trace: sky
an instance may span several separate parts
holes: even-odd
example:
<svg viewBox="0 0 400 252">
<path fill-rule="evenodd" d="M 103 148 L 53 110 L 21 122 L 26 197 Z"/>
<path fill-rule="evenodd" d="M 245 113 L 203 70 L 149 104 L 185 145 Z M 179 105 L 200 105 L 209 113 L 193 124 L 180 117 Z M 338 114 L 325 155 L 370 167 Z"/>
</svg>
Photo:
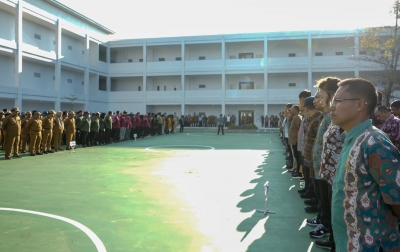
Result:
<svg viewBox="0 0 400 252">
<path fill-rule="evenodd" d="M 395 20 L 394 16 L 390 13 L 394 0 L 291 0 L 203 0 L 199 1 L 187 0 L 110 0 L 106 1 L 92 0 L 57 0 L 62 3 L 99 23 L 115 32 L 112 39 L 135 38 L 145 38 L 191 36 L 223 34 L 236 34 L 281 31 L 316 30 L 344 30 L 393 24 Z"/>
</svg>

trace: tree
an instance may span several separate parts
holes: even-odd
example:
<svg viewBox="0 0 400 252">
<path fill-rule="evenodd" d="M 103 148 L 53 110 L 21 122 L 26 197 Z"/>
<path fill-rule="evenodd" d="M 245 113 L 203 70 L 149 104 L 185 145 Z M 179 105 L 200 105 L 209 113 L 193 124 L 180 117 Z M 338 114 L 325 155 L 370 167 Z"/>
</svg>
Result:
<svg viewBox="0 0 400 252">
<path fill-rule="evenodd" d="M 74 101 L 78 99 L 79 98 L 75 95 L 74 94 L 70 94 L 70 96 L 64 96 L 63 98 L 70 100 L 72 104 L 72 111 L 74 111 Z"/>
<path fill-rule="evenodd" d="M 395 24 L 392 26 L 386 26 L 367 28 L 360 33 L 360 54 L 356 59 L 370 64 L 367 65 L 377 66 L 382 69 L 381 74 L 374 75 L 377 79 L 378 84 L 380 84 L 384 98 L 384 105 L 389 107 L 391 98 L 396 98 L 394 94 L 396 91 L 400 91 L 400 73 L 397 68 L 400 54 L 400 32 L 398 22 L 399 16 L 399 0 L 396 0 L 393 5 L 393 10 L 391 13 L 395 19 Z"/>
</svg>

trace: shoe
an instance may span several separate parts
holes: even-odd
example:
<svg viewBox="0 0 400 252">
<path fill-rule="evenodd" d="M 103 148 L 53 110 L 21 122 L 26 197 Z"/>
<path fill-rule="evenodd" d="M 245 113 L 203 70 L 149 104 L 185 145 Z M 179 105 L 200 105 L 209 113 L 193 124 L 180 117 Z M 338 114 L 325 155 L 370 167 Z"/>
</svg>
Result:
<svg viewBox="0 0 400 252">
<path fill-rule="evenodd" d="M 20 156 L 13 156 L 13 158 L 23 158 Z"/>
<path fill-rule="evenodd" d="M 300 173 L 293 173 L 292 176 L 293 179 L 297 179 L 302 178 L 302 174 Z"/>
<path fill-rule="evenodd" d="M 325 225 L 319 224 L 314 230 L 309 233 L 310 236 L 314 238 L 321 238 L 325 236 L 329 236 L 330 235 L 330 231 L 324 226 Z"/>
<path fill-rule="evenodd" d="M 313 206 L 306 207 L 304 210 L 308 213 L 317 213 L 319 212 L 318 205 L 311 205 Z"/>
<path fill-rule="evenodd" d="M 298 179 L 299 181 L 304 182 L 306 180 L 304 179 L 306 178 L 302 177 Z"/>
<path fill-rule="evenodd" d="M 54 150 L 54 152 L 58 152 L 58 150 Z"/>
<path fill-rule="evenodd" d="M 58 149 L 58 151 L 65 151 L 62 149 Z"/>
<path fill-rule="evenodd" d="M 53 150 L 49 150 L 48 153 L 54 153 L 54 151 Z"/>
<path fill-rule="evenodd" d="M 45 153 L 42 152 L 38 152 L 40 153 L 36 153 L 36 155 L 43 155 Z"/>
<path fill-rule="evenodd" d="M 317 217 L 313 217 L 315 218 L 309 219 L 306 220 L 307 224 L 307 225 L 314 226 L 319 226 L 317 225 L 321 224 L 319 220 L 318 221 Z"/>
<path fill-rule="evenodd" d="M 46 151 L 41 152 L 44 154 L 48 154 L 48 152 Z"/>
<path fill-rule="evenodd" d="M 34 154 L 30 154 L 30 156 L 36 156 L 36 154 L 32 153 Z"/>
<path fill-rule="evenodd" d="M 12 160 L 12 158 L 10 157 L 6 157 L 5 160 Z"/>
<path fill-rule="evenodd" d="M 318 240 L 313 243 L 318 247 L 328 249 L 332 251 L 335 251 L 331 249 L 335 249 L 335 243 L 329 240 L 329 236 L 327 239 L 323 240 Z"/>
<path fill-rule="evenodd" d="M 309 192 L 311 191 L 307 191 L 299 196 L 304 199 L 312 199 L 310 198 L 314 197 L 314 193 Z"/>
<path fill-rule="evenodd" d="M 305 200 L 304 203 L 305 204 L 310 206 L 318 204 L 317 199 L 313 198 L 307 200 Z"/>
<path fill-rule="evenodd" d="M 302 194 L 306 192 L 307 190 L 308 189 L 304 188 L 300 190 L 298 190 L 299 195 L 300 194 Z"/>
</svg>

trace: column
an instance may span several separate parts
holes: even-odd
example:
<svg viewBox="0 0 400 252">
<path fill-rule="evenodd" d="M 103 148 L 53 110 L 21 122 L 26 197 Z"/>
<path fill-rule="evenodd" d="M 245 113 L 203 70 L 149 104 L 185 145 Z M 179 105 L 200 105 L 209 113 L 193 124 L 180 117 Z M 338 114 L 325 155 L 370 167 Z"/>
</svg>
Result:
<svg viewBox="0 0 400 252">
<path fill-rule="evenodd" d="M 225 74 L 226 58 L 225 53 L 226 55 L 225 48 L 225 39 L 223 38 L 221 42 L 222 46 L 221 45 L 222 51 L 222 92 L 222 98 L 221 105 L 222 109 L 221 113 L 224 115 L 225 115 L 225 111 L 226 95 L 226 81 Z"/>
<path fill-rule="evenodd" d="M 265 35 L 264 40 L 264 56 L 263 60 L 264 68 L 264 116 L 267 115 L 268 115 L 268 80 L 268 64 L 267 66 L 268 58 L 268 37 L 269 36 Z"/>
<path fill-rule="evenodd" d="M 308 90 L 312 91 L 312 41 L 311 34 L 309 31 L 308 36 Z"/>
<path fill-rule="evenodd" d="M 56 111 L 60 111 L 61 109 L 61 59 L 62 55 L 61 54 L 61 50 L 62 28 L 61 19 L 58 19 L 57 23 L 56 36 L 56 54 L 55 75 L 55 90 L 57 97 L 56 96 L 55 109 Z"/>
<path fill-rule="evenodd" d="M 147 96 L 147 49 L 146 42 L 144 42 L 143 45 L 143 65 L 144 63 L 143 72 L 143 85 L 142 92 L 143 90 L 142 99 L 143 97 L 142 109 L 141 114 L 146 113 L 147 107 L 146 94 Z"/>
<path fill-rule="evenodd" d="M 358 59 L 359 57 L 359 51 L 360 47 L 359 42 L 359 34 L 357 29 L 355 34 L 354 41 L 354 53 L 355 59 Z M 355 77 L 359 77 L 359 61 L 357 60 L 355 60 L 355 68 L 354 75 Z"/>
<path fill-rule="evenodd" d="M 185 44 L 183 40 L 181 43 L 181 57 L 182 61 L 181 66 L 181 103 L 181 115 L 184 115 L 185 113 Z"/>
<path fill-rule="evenodd" d="M 14 103 L 16 107 L 20 108 L 22 111 L 22 86 L 23 88 L 22 81 L 22 36 L 23 38 L 22 29 L 22 20 L 23 2 L 24 1 L 20 0 L 18 4 L 16 16 L 16 23 L 15 32 L 17 47 L 17 52 L 15 56 L 15 79 L 14 77 L 15 84 L 14 84 L 17 89 L 17 98 Z"/>
<path fill-rule="evenodd" d="M 86 63 L 84 75 L 84 88 L 85 104 L 84 109 L 87 110 L 88 110 L 89 100 L 89 62 L 89 53 L 90 53 L 89 49 L 90 43 L 89 36 L 90 35 L 86 34 L 85 41 L 85 46 L 86 50 L 85 55 L 85 63 Z"/>
</svg>

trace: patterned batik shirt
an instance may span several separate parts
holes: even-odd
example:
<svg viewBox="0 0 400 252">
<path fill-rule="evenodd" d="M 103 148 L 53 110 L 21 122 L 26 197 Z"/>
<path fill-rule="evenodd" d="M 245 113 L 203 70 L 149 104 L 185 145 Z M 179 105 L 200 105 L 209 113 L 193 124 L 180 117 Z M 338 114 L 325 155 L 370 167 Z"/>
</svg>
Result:
<svg viewBox="0 0 400 252">
<path fill-rule="evenodd" d="M 302 153 L 304 144 L 304 129 L 305 125 L 308 120 L 308 118 L 307 114 L 304 114 L 298 133 L 297 148 L 297 150 L 301 153 Z"/>
<path fill-rule="evenodd" d="M 400 182 L 399 153 L 384 133 L 373 126 L 369 118 L 346 133 L 336 172 L 332 193 L 332 226 L 334 233 L 334 238 L 337 251 L 379 251 L 380 247 L 385 251 L 399 251 L 400 243 L 398 220 L 392 211 L 390 205 L 400 205 Z"/>
<path fill-rule="evenodd" d="M 321 116 L 320 118 L 321 112 L 317 111 L 314 115 L 309 118 L 309 123 L 306 129 L 304 140 L 303 159 L 304 166 L 310 168 L 310 177 L 312 178 L 314 177 L 314 173 L 312 155 L 312 151 L 314 143 L 318 130 L 321 118 Z"/>
<path fill-rule="evenodd" d="M 323 146 L 323 136 L 329 126 L 331 122 L 331 118 L 329 114 L 327 112 L 323 112 L 321 115 L 321 122 L 319 126 L 318 130 L 313 147 L 313 153 L 312 153 L 314 172 L 314 178 L 317 179 L 321 180 L 320 173 L 321 161 Z"/>
<path fill-rule="evenodd" d="M 335 176 L 337 163 L 339 159 L 340 153 L 342 149 L 342 142 L 340 130 L 340 127 L 331 123 L 323 137 L 323 148 L 321 158 L 321 164 L 320 175 L 322 179 L 328 182 L 331 186 L 333 185 L 334 177 Z"/>
<path fill-rule="evenodd" d="M 390 115 L 385 121 L 380 129 L 388 135 L 394 146 L 395 145 L 400 151 L 400 119 L 396 118 L 394 115 Z"/>
</svg>

